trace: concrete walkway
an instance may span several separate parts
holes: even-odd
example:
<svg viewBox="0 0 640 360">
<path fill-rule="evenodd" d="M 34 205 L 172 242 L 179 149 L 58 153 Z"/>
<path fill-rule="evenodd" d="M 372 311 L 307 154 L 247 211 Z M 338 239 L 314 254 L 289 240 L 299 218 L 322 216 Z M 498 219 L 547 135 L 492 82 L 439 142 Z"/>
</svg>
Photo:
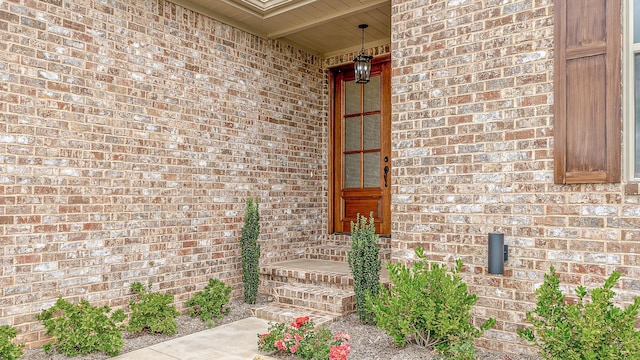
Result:
<svg viewBox="0 0 640 360">
<path fill-rule="evenodd" d="M 250 317 L 231 323 L 167 341 L 112 358 L 118 360 L 206 360 L 210 359 L 239 360 L 268 359 L 268 357 L 259 356 L 257 345 L 257 334 L 267 332 L 268 324 L 266 320 Z"/>
</svg>

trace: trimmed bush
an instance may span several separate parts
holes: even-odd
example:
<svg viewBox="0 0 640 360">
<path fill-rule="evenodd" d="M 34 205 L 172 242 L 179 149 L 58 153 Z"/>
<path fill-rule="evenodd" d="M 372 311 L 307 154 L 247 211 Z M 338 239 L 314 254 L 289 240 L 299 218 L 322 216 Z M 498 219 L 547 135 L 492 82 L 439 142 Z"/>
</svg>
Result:
<svg viewBox="0 0 640 360">
<path fill-rule="evenodd" d="M 17 330 L 9 325 L 0 326 L 0 359 L 5 360 L 16 360 L 22 357 L 24 344 L 16 344 L 11 341 L 13 339 L 17 336 Z"/>
<path fill-rule="evenodd" d="M 225 283 L 217 279 L 209 279 L 209 282 L 203 290 L 199 291 L 190 299 L 185 303 L 189 308 L 189 312 L 191 317 L 199 316 L 204 321 L 210 321 L 222 318 L 223 314 L 223 306 L 228 303 L 230 299 L 229 296 L 232 290 L 231 286 L 226 285 Z M 229 312 L 229 307 L 224 310 L 225 314 Z"/>
<path fill-rule="evenodd" d="M 152 333 L 175 334 L 178 326 L 174 319 L 180 314 L 173 305 L 169 305 L 174 301 L 174 295 L 167 293 L 151 292 L 151 283 L 147 288 L 139 282 L 134 282 L 131 287 L 131 291 L 137 295 L 138 301 L 130 301 L 131 315 L 128 328 L 129 332 L 141 332 L 147 330 Z"/>
<path fill-rule="evenodd" d="M 127 316 L 121 308 L 108 315 L 112 310 L 109 306 L 93 307 L 88 301 L 83 300 L 77 304 L 72 304 L 60 297 L 53 306 L 36 315 L 36 319 L 42 322 L 46 330 L 46 335 L 54 338 L 53 342 L 46 344 L 43 348 L 48 355 L 55 349 L 59 353 L 71 357 L 97 352 L 103 352 L 108 356 L 117 356 L 124 344 L 122 336 L 122 323 Z"/>
<path fill-rule="evenodd" d="M 412 343 L 437 349 L 443 356 L 458 359 L 472 359 L 475 354 L 472 341 L 496 323 L 494 318 L 489 319 L 478 328 L 471 324 L 470 308 L 477 302 L 477 295 L 468 293 L 466 284 L 461 277 L 462 262 L 457 259 L 455 268 L 449 274 L 444 264 L 428 263 L 421 248 L 417 248 L 415 252 L 418 259 L 411 268 L 399 263 L 388 263 L 387 267 L 392 285 L 387 289 L 382 287 L 377 298 L 369 298 L 377 327 L 386 331 L 393 339 L 395 343 L 401 346 Z"/>
<path fill-rule="evenodd" d="M 578 301 L 568 304 L 560 288 L 560 279 L 552 266 L 549 275 L 545 275 L 543 285 L 536 290 L 537 300 L 535 311 L 527 313 L 526 320 L 534 326 L 531 328 L 518 329 L 518 335 L 539 349 L 541 355 L 546 359 L 592 360 L 601 359 L 640 359 L 640 333 L 635 326 L 640 306 L 640 298 L 635 297 L 633 303 L 624 309 L 615 306 L 611 301 L 615 295 L 613 288 L 621 275 L 614 271 L 605 281 L 603 287 L 594 289 L 588 292 L 584 286 L 579 286 L 575 291 Z M 589 296 L 591 301 L 586 301 Z"/>
</svg>

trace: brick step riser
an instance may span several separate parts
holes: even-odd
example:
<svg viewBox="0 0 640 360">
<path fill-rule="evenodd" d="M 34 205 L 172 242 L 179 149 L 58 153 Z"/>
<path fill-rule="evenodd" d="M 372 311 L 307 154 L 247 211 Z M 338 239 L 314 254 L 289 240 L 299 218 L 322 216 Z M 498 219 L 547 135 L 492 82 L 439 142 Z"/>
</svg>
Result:
<svg viewBox="0 0 640 360">
<path fill-rule="evenodd" d="M 340 275 L 316 273 L 300 273 L 293 271 L 288 271 L 285 269 L 276 269 L 269 271 L 261 271 L 260 276 L 261 282 L 261 286 L 274 288 L 286 284 L 308 284 L 322 287 L 326 287 L 342 289 L 353 289 L 353 278 L 348 275 Z"/>
<path fill-rule="evenodd" d="M 259 287 L 261 289 L 260 292 L 266 294 L 273 294 L 272 289 L 285 285 L 309 285 L 345 290 L 353 290 L 353 283 L 352 279 L 347 279 L 350 280 L 346 283 L 332 283 L 326 282 L 308 281 L 303 279 L 266 275 L 261 275 L 261 281 Z"/>
<path fill-rule="evenodd" d="M 293 298 L 288 298 L 278 297 L 276 301 L 281 304 L 291 305 L 296 307 L 312 309 L 331 313 L 338 314 L 341 316 L 344 316 L 355 312 L 355 299 L 353 303 L 346 301 L 342 304 L 335 304 L 323 302 L 316 302 L 309 300 L 305 300 Z"/>
<path fill-rule="evenodd" d="M 349 258 L 347 254 L 329 254 L 318 252 L 307 252 L 303 255 L 305 259 L 317 260 L 336 261 L 345 263 L 349 261 Z M 391 252 L 385 253 L 387 254 L 380 253 L 380 260 L 385 261 L 391 261 Z"/>
<path fill-rule="evenodd" d="M 341 262 L 345 262 L 349 261 L 346 259 L 348 259 L 346 254 L 334 254 L 312 253 L 307 253 L 309 252 L 305 253 L 305 259 L 319 260 L 334 261 Z"/>
<path fill-rule="evenodd" d="M 321 247 L 316 247 L 308 248 L 305 252 L 305 258 L 308 259 L 321 260 L 334 261 L 346 263 L 348 262 L 348 253 L 350 250 L 350 248 L 328 248 L 326 245 Z M 385 251 L 381 250 L 379 254 L 380 259 L 388 262 L 391 258 L 391 251 Z"/>
<path fill-rule="evenodd" d="M 335 236 L 331 236 L 333 237 L 322 239 L 320 242 L 321 244 L 333 246 L 345 246 L 350 247 L 352 243 L 351 236 Z M 392 240 L 388 237 L 380 237 L 378 242 L 381 248 L 390 248 Z"/>
<path fill-rule="evenodd" d="M 302 285 L 311 285 L 332 288 L 344 290 L 353 290 L 353 283 L 352 279 L 348 284 L 333 284 L 310 282 L 305 282 L 298 279 L 282 278 L 278 278 L 274 279 L 270 277 L 268 279 L 265 275 L 261 275 L 261 282 L 259 286 L 259 293 L 272 296 L 274 295 L 273 289 L 280 287 L 284 285 L 293 285 L 297 284 Z M 390 283 L 387 279 L 380 281 L 384 286 L 388 286 Z"/>
<path fill-rule="evenodd" d="M 346 315 L 355 312 L 355 294 L 352 292 L 345 293 L 343 290 L 336 294 L 332 294 L 330 289 L 322 294 L 313 293 L 303 288 L 298 290 L 290 288 L 279 287 L 274 289 L 274 298 L 276 302 L 295 306 L 319 310 L 325 312 L 334 313 L 342 315 Z"/>
</svg>

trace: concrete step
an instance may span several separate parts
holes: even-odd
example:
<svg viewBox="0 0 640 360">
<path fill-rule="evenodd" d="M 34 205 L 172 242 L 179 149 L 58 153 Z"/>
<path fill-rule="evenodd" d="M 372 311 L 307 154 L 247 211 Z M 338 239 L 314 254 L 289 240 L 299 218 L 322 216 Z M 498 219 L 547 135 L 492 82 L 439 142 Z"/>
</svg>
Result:
<svg viewBox="0 0 640 360">
<path fill-rule="evenodd" d="M 255 315 L 257 318 L 267 320 L 272 322 L 289 324 L 297 318 L 307 316 L 317 325 L 326 325 L 339 319 L 341 315 L 292 305 L 277 303 L 275 302 L 255 310 Z"/>
<path fill-rule="evenodd" d="M 306 284 L 286 284 L 274 288 L 274 300 L 279 303 L 318 310 L 331 313 L 339 314 L 343 316 L 355 312 L 355 294 L 353 290 L 341 289 L 323 286 L 317 286 Z"/>
</svg>

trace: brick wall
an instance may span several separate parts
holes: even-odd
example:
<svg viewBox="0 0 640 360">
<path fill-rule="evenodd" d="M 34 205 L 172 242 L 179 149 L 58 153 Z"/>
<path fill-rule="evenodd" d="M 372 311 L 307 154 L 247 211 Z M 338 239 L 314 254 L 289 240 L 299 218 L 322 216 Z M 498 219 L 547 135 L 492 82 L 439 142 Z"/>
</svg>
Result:
<svg viewBox="0 0 640 360">
<path fill-rule="evenodd" d="M 96 304 L 121 306 L 129 300 L 129 284 L 134 281 L 151 282 L 155 289 L 174 293 L 179 306 L 213 276 L 234 286 L 234 295 L 241 295 L 241 269 L 238 243 L 244 214 L 244 198 L 251 196 L 259 198 L 264 262 L 295 257 L 304 249 L 306 239 L 317 239 L 326 229 L 326 75 L 320 59 L 280 43 L 262 39 L 167 2 L 124 0 L 109 1 L 0 1 L 0 264 L 0 323 L 18 327 L 20 340 L 36 346 L 42 343 L 42 328 L 32 315 L 53 304 L 58 295 L 76 302 L 81 296 Z"/>
<path fill-rule="evenodd" d="M 0 1 L 0 248 L 0 323 L 18 326 L 21 341 L 42 344 L 42 329 L 32 315 L 53 303 L 58 295 L 74 300 L 84 297 L 97 304 L 125 305 L 131 281 L 153 282 L 155 288 L 175 293 L 179 306 L 211 277 L 223 279 L 239 294 L 241 277 L 238 243 L 246 196 L 257 196 L 261 202 L 263 262 L 298 257 L 307 245 L 327 236 L 327 80 L 325 68 L 351 61 L 352 53 L 323 60 L 280 43 L 261 39 L 167 2 L 112 1 L 109 6 L 94 1 Z M 623 184 L 559 186 L 552 184 L 553 23 L 552 0 L 504 1 L 493 0 L 419 1 L 394 0 L 392 4 L 393 118 L 393 255 L 396 260 L 411 260 L 414 247 L 423 246 L 434 260 L 450 262 L 459 257 L 466 263 L 465 278 L 480 299 L 473 311 L 478 322 L 492 315 L 499 323 L 477 345 L 506 352 L 530 352 L 514 334 L 535 301 L 532 293 L 552 264 L 560 271 L 565 284 L 596 286 L 614 269 L 623 272 L 617 300 L 624 304 L 640 289 L 639 197 L 625 194 Z M 486 241 L 490 231 L 504 231 L 511 252 L 504 276 L 486 274 Z M 390 47 L 380 47 L 367 53 L 385 54 Z M 349 239 L 328 236 L 339 243 Z"/>
<path fill-rule="evenodd" d="M 429 252 L 432 260 L 450 262 L 460 257 L 466 265 L 466 278 L 472 291 L 480 296 L 474 314 L 479 321 L 490 316 L 497 318 L 497 326 L 478 342 L 481 347 L 508 352 L 532 351 L 517 339 L 516 329 L 522 326 L 525 311 L 533 309 L 533 292 L 551 266 L 555 266 L 570 291 L 577 284 L 599 286 L 614 269 L 624 274 L 617 287 L 619 303 L 625 303 L 640 290 L 640 228 L 638 220 L 640 198 L 624 194 L 624 184 L 558 186 L 553 184 L 553 0 L 504 1 L 500 0 L 412 1 L 397 0 L 392 2 L 393 114 L 393 258 L 401 260 L 411 259 L 414 247 L 422 246 Z M 510 252 L 504 276 L 487 274 L 487 234 L 493 231 L 504 232 Z"/>
</svg>

